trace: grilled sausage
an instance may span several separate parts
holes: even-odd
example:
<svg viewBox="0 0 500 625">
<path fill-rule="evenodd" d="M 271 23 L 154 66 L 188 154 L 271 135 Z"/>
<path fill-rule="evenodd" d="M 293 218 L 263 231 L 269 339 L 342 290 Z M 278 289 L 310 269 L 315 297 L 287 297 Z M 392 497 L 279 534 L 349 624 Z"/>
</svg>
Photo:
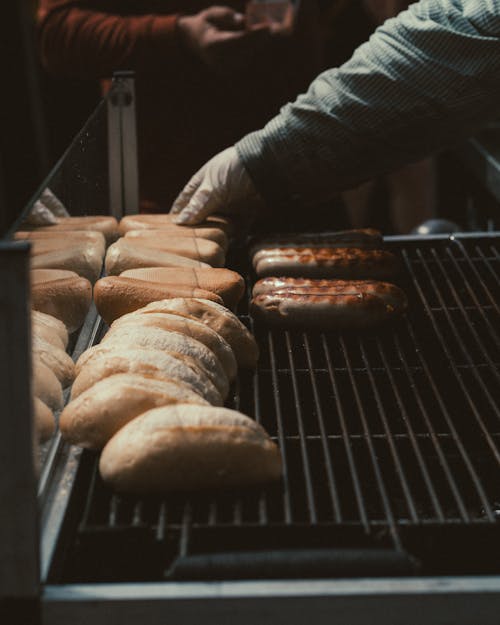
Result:
<svg viewBox="0 0 500 625">
<path fill-rule="evenodd" d="M 366 250 L 355 248 L 275 248 L 267 250 L 260 250 L 254 257 L 254 267 L 258 277 L 275 276 L 283 276 L 311 278 L 327 278 L 351 280 L 356 279 L 386 279 L 394 275 L 397 271 L 397 259 L 392 253 L 381 250 Z"/>
<path fill-rule="evenodd" d="M 257 319 L 273 324 L 287 326 L 310 326 L 321 329 L 334 329 L 365 328 L 377 325 L 401 313 L 406 309 L 407 301 L 404 292 L 394 285 L 376 281 L 330 281 L 330 286 L 325 285 L 327 281 L 307 281 L 313 284 L 293 287 L 290 281 L 280 280 L 288 283 L 286 287 L 271 291 L 266 291 L 266 287 L 257 282 L 251 306 L 251 313 Z M 314 282 L 323 284 L 314 287 Z"/>
<path fill-rule="evenodd" d="M 252 256 L 261 250 L 276 248 L 286 248 L 305 247 L 316 248 L 320 247 L 373 249 L 382 247 L 383 243 L 383 238 L 380 231 L 373 229 L 354 229 L 334 232 L 308 233 L 291 233 L 284 235 L 273 236 L 272 238 L 261 239 L 253 244 L 250 248 L 250 253 Z"/>
</svg>

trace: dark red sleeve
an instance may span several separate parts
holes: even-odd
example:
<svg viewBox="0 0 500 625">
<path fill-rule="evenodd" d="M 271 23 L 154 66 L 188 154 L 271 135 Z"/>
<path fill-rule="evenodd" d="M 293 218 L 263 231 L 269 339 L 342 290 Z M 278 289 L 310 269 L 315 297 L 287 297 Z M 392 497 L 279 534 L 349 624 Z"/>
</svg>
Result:
<svg viewBox="0 0 500 625">
<path fill-rule="evenodd" d="M 110 76 L 114 70 L 129 69 L 139 72 L 154 72 L 177 60 L 180 52 L 176 30 L 177 15 L 165 15 L 147 14 L 138 16 L 120 15 L 117 10 L 112 11 L 119 3 L 103 0 L 97 3 L 73 0 L 40 0 L 38 14 L 38 25 L 42 62 L 51 73 L 76 77 L 101 78 Z"/>
</svg>

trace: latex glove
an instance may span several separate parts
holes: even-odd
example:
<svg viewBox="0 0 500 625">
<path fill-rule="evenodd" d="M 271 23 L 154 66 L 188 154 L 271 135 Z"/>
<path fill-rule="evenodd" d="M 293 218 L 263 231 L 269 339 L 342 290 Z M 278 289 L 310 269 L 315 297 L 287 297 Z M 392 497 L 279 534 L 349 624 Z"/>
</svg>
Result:
<svg viewBox="0 0 500 625">
<path fill-rule="evenodd" d="M 51 190 L 47 187 L 41 194 L 39 198 L 34 204 L 32 209 L 25 221 L 26 225 L 41 226 L 52 225 L 57 223 L 59 217 L 65 217 L 69 216 L 68 212 L 60 200 L 55 196 Z"/>
<path fill-rule="evenodd" d="M 69 213 L 64 205 L 54 194 L 51 190 L 47 187 L 42 193 L 40 197 L 41 202 L 50 210 L 55 217 L 69 217 Z"/>
<path fill-rule="evenodd" d="M 36 226 L 40 226 L 53 225 L 57 223 L 58 219 L 46 205 L 39 200 L 35 201 L 35 202 L 31 211 L 25 220 L 26 225 Z"/>
<path fill-rule="evenodd" d="M 170 212 L 179 215 L 174 221 L 179 224 L 190 225 L 198 224 L 214 213 L 219 213 L 247 217 L 253 217 L 256 211 L 263 207 L 264 203 L 257 191 L 234 147 L 230 147 L 218 154 L 206 163 L 191 179 L 175 201 Z"/>
</svg>

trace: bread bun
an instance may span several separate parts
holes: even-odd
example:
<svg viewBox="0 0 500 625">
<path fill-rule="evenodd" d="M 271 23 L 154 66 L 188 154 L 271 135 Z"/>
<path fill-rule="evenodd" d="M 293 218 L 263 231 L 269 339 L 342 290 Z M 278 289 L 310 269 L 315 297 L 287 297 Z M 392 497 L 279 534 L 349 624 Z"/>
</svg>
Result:
<svg viewBox="0 0 500 625">
<path fill-rule="evenodd" d="M 158 231 L 153 231 L 155 236 L 144 237 L 130 236 L 136 231 L 132 231 L 126 234 L 124 241 L 129 245 L 141 248 L 154 249 L 178 255 L 208 264 L 213 267 L 223 267 L 225 263 L 225 254 L 223 249 L 216 243 L 207 239 L 195 237 L 178 237 L 174 235 L 159 235 Z"/>
<path fill-rule="evenodd" d="M 33 309 L 51 315 L 64 323 L 70 333 L 82 325 L 92 300 L 92 287 L 89 281 L 70 271 L 49 269 L 34 269 L 30 272 L 32 285 L 31 292 Z"/>
<path fill-rule="evenodd" d="M 222 303 L 222 298 L 210 291 L 186 285 L 156 283 L 119 276 L 109 276 L 96 282 L 94 289 L 94 298 L 97 309 L 102 317 L 109 325 L 116 319 L 125 314 L 142 307 L 151 302 L 171 297 L 198 297 Z"/>
<path fill-rule="evenodd" d="M 183 355 L 164 352 L 158 350 L 136 347 L 107 346 L 100 344 L 85 351 L 80 357 L 76 364 L 77 375 L 72 387 L 71 399 L 76 398 L 83 392 L 101 380 L 117 373 L 127 373 L 145 375 L 159 379 L 176 379 L 182 382 L 206 400 L 212 405 L 221 406 L 223 402 L 223 398 L 203 368 L 193 359 Z"/>
<path fill-rule="evenodd" d="M 34 423 L 35 436 L 39 442 L 44 442 L 52 436 L 55 430 L 55 421 L 53 413 L 50 409 L 42 400 L 37 397 L 33 397 Z"/>
<path fill-rule="evenodd" d="M 40 328 L 43 327 L 53 334 L 57 335 L 63 345 L 64 350 L 67 346 L 69 338 L 67 329 L 63 322 L 51 315 L 38 311 L 32 310 L 31 315 L 32 325 Z"/>
<path fill-rule="evenodd" d="M 63 399 L 62 386 L 54 372 L 36 356 L 33 360 L 33 394 L 45 403 L 53 411 L 61 409 L 63 405 Z"/>
<path fill-rule="evenodd" d="M 160 229 L 145 228 L 134 230 L 128 230 L 123 233 L 127 239 L 151 241 L 158 239 L 200 239 L 209 240 L 219 245 L 225 253 L 228 248 L 228 239 L 226 234 L 220 229 L 210 227 L 194 228 L 179 226 L 172 224 L 168 224 Z"/>
<path fill-rule="evenodd" d="M 93 283 L 97 280 L 101 272 L 103 260 L 103 255 L 95 248 L 91 245 L 78 243 L 74 242 L 71 246 L 44 252 L 31 257 L 31 269 L 42 269 L 47 268 L 73 271 Z"/>
<path fill-rule="evenodd" d="M 178 404 L 151 410 L 141 415 L 122 428 L 108 443 L 102 453 L 99 466 L 102 479 L 117 491 L 144 493 L 240 486 L 278 480 L 281 474 L 281 462 L 279 450 L 259 424 L 240 413 L 229 409 Z"/>
<path fill-rule="evenodd" d="M 184 225 L 180 226 L 173 221 L 175 215 L 167 214 L 139 214 L 141 215 L 126 216 L 120 221 L 119 228 L 121 234 L 125 234 L 128 230 L 139 229 L 163 229 L 171 227 L 182 228 L 186 230 L 200 230 L 208 228 L 217 228 L 222 231 L 228 236 L 232 235 L 234 229 L 231 222 L 225 217 L 213 215 L 207 217 L 205 221 L 195 226 Z"/>
<path fill-rule="evenodd" d="M 81 216 L 79 217 L 66 217 L 58 218 L 56 224 L 45 226 L 39 226 L 35 228 L 29 227 L 23 228 L 27 231 L 36 230 L 36 231 L 57 233 L 69 231 L 92 231 L 101 232 L 104 236 L 108 244 L 119 237 L 117 220 L 113 217 L 109 216 Z"/>
<path fill-rule="evenodd" d="M 243 296 L 245 289 L 245 282 L 239 274 L 226 268 L 207 268 L 203 269 L 191 268 L 177 268 L 153 267 L 152 268 L 134 269 L 123 272 L 121 276 L 155 283 L 184 286 L 203 289 L 215 293 L 220 296 L 227 307 L 234 309 Z"/>
<path fill-rule="evenodd" d="M 225 399 L 229 391 L 229 382 L 220 362 L 212 351 L 199 341 L 187 335 L 158 328 L 141 326 L 126 326 L 122 328 L 111 329 L 102 339 L 101 344 L 106 345 L 132 346 L 143 347 L 181 354 L 193 359 L 205 370 L 211 380 Z"/>
<path fill-rule="evenodd" d="M 137 314 L 166 313 L 173 313 L 196 318 L 214 330 L 228 342 L 232 349 L 238 365 L 242 367 L 254 368 L 257 363 L 259 352 L 256 342 L 253 336 L 240 320 L 230 311 L 225 307 L 217 303 L 205 299 L 193 298 L 179 298 L 161 300 L 150 304 L 136 311 Z"/>
<path fill-rule="evenodd" d="M 75 372 L 73 360 L 66 352 L 37 337 L 33 337 L 32 344 L 32 353 L 36 356 L 50 369 L 51 369 L 61 384 L 63 388 L 68 386 L 73 382 Z"/>
<path fill-rule="evenodd" d="M 227 376 L 230 381 L 235 379 L 237 371 L 237 363 L 233 352 L 230 346 L 225 339 L 209 327 L 192 317 L 166 313 L 159 313 L 141 314 L 131 313 L 121 317 L 112 324 L 112 330 L 128 326 L 157 327 L 163 329 L 182 333 L 199 341 L 208 347 L 216 356 L 222 365 Z"/>
<path fill-rule="evenodd" d="M 62 232 L 58 234 L 32 232 L 33 238 L 27 238 L 31 244 L 31 252 L 32 256 L 43 254 L 49 252 L 58 251 L 79 246 L 90 249 L 103 260 L 106 248 L 105 239 L 101 232 L 80 232 L 76 233 L 70 232 Z"/>
<path fill-rule="evenodd" d="M 24 230 L 14 233 L 14 239 L 22 241 L 30 241 L 33 245 L 32 249 L 37 247 L 44 250 L 44 244 L 52 245 L 56 245 L 59 250 L 62 247 L 73 245 L 77 242 L 92 245 L 103 257 L 106 250 L 106 240 L 101 232 L 94 232 L 91 230 L 78 230 L 56 231 L 54 232 L 42 230 L 34 230 L 30 232 Z"/>
<path fill-rule="evenodd" d="M 68 404 L 61 414 L 59 424 L 62 436 L 71 443 L 86 448 L 101 449 L 116 432 L 131 420 L 150 409 L 176 403 L 189 403 L 210 406 L 205 400 L 180 381 L 150 378 L 134 374 L 121 373 L 110 376 L 94 385 Z"/>
<path fill-rule="evenodd" d="M 122 238 L 109 247 L 106 255 L 105 264 L 106 272 L 110 275 L 118 275 L 127 269 L 131 269 L 157 266 L 168 267 L 209 268 L 208 264 L 179 255 L 131 243 Z"/>
</svg>

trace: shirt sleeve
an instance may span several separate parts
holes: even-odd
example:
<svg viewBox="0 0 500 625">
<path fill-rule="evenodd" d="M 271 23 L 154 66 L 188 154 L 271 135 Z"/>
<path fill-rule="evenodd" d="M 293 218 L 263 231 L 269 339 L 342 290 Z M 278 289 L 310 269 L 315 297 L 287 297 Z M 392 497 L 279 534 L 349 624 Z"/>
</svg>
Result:
<svg viewBox="0 0 500 625">
<path fill-rule="evenodd" d="M 340 191 L 445 147 L 470 134 L 483 123 L 500 112 L 500 0 L 422 0 L 395 18 L 387 20 L 343 67 L 323 72 L 296 101 L 283 107 L 280 113 L 261 130 L 248 135 L 235 146 L 256 186 L 271 205 L 284 207 L 292 201 L 306 206 L 327 200 Z"/>
<path fill-rule="evenodd" d="M 177 15 L 144 14 L 140 15 L 121 15 L 117 8 L 120 4 L 109 0 L 103 0 L 99 3 L 73 0 L 41 0 L 38 15 L 38 32 L 42 61 L 47 70 L 55 74 L 86 78 L 108 78 L 114 70 L 130 69 L 140 72 L 156 72 L 168 63 L 175 62 L 175 56 L 180 48 L 176 30 Z"/>
</svg>

